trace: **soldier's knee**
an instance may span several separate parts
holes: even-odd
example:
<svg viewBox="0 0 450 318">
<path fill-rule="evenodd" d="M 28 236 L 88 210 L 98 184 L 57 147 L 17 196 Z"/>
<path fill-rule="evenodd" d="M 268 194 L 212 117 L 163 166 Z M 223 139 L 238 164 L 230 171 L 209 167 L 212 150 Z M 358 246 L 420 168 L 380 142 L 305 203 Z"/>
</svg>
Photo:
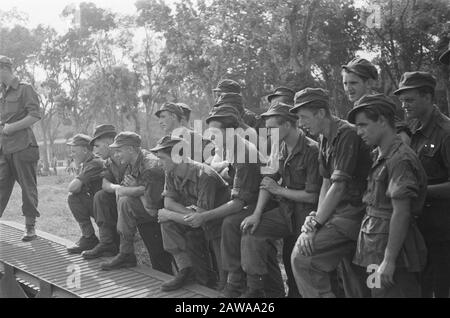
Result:
<svg viewBox="0 0 450 318">
<path fill-rule="evenodd" d="M 103 190 L 99 190 L 101 191 L 96 192 L 94 196 L 94 201 L 97 202 L 101 202 L 101 203 L 105 202 L 109 202 L 112 198 L 111 194 Z"/>
</svg>

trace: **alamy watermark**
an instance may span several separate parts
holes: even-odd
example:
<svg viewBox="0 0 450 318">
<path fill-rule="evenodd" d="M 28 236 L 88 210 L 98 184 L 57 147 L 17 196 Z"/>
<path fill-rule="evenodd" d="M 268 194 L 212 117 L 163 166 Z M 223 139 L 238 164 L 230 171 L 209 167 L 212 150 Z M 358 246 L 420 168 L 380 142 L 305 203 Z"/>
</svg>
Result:
<svg viewBox="0 0 450 318">
<path fill-rule="evenodd" d="M 260 128 L 257 133 L 253 128 L 244 129 L 242 128 L 228 128 L 224 129 L 208 128 L 203 131 L 203 122 L 200 120 L 194 120 L 194 134 L 192 134 L 184 128 L 175 129 L 171 134 L 175 137 L 180 137 L 185 141 L 174 146 L 171 154 L 172 160 L 177 163 L 183 162 L 183 158 L 190 158 L 196 161 L 201 162 L 212 156 L 217 152 L 225 154 L 225 158 L 221 158 L 231 163 L 256 164 L 261 164 L 261 174 L 271 174 L 278 171 L 279 163 L 278 156 L 280 144 L 278 128 Z M 205 145 L 203 140 L 210 140 L 211 142 Z"/>
</svg>

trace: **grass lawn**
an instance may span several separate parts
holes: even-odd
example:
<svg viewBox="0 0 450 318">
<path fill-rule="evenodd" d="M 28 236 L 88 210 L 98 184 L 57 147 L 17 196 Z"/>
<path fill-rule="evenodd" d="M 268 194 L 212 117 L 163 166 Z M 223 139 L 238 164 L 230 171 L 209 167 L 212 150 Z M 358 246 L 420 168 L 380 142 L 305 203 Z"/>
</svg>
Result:
<svg viewBox="0 0 450 318">
<path fill-rule="evenodd" d="M 79 238 L 81 234 L 77 223 L 70 212 L 67 202 L 67 188 L 69 183 L 73 177 L 62 171 L 59 176 L 50 176 L 38 177 L 38 183 L 39 203 L 38 208 L 41 215 L 37 220 L 37 229 L 76 242 Z M 21 209 L 22 203 L 20 186 L 16 183 L 15 187 L 7 207 L 1 220 L 14 221 L 24 225 L 24 220 Z M 140 262 L 149 265 L 150 261 L 147 251 L 139 235 L 136 235 L 135 246 L 137 256 Z M 95 223 L 92 219 L 95 228 Z"/>
</svg>

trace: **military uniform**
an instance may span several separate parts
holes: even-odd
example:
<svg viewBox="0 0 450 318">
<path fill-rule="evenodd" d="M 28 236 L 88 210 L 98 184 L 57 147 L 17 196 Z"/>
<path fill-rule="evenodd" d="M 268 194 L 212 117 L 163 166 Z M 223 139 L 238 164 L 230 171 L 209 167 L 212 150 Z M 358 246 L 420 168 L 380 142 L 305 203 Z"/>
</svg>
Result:
<svg viewBox="0 0 450 318">
<path fill-rule="evenodd" d="M 348 122 L 332 116 L 329 141 L 324 135 L 320 135 L 319 160 L 319 170 L 322 177 L 330 180 L 331 183 L 338 182 L 345 182 L 346 188 L 343 195 L 334 212 L 322 227 L 316 233 L 314 240 L 314 251 L 312 256 L 301 255 L 299 240 L 296 244 L 291 257 L 293 270 L 300 293 L 305 297 L 335 297 L 331 289 L 330 275 L 345 258 L 350 263 L 355 251 L 357 239 L 365 207 L 362 203 L 362 197 L 367 185 L 367 177 L 371 163 L 369 148 L 363 142 L 357 134 L 355 127 Z M 312 89 L 308 88 L 297 93 L 295 107 L 290 111 L 295 112 L 301 107 L 315 103 L 324 103 L 328 106 L 328 98 L 326 92 L 320 89 Z M 348 276 L 343 278 L 347 296 L 361 296 L 363 288 L 359 279 L 355 279 L 355 272 L 350 272 Z M 351 293 L 360 290 L 360 295 L 351 295 Z"/>
<path fill-rule="evenodd" d="M 95 220 L 99 230 L 99 238 L 100 244 L 93 249 L 82 253 L 82 256 L 87 259 L 95 258 L 103 256 L 113 256 L 117 254 L 119 241 L 117 230 L 117 210 L 116 197 L 114 192 L 110 193 L 102 189 L 95 193 L 93 203 L 93 211 Z M 114 184 L 120 184 L 124 176 L 126 166 L 121 164 L 111 157 L 104 161 L 104 169 L 101 175 L 102 179 L 106 180 Z M 116 133 L 115 127 L 111 125 L 101 125 L 96 127 L 93 138 L 89 144 L 93 147 L 95 140 L 106 136 L 115 137 Z"/>
<path fill-rule="evenodd" d="M 37 179 L 37 163 L 39 159 L 39 152 L 37 143 L 31 127 L 10 134 L 0 133 L 0 218 L 7 206 L 16 180 L 20 184 L 22 191 L 22 212 L 26 219 L 26 226 L 34 226 L 35 222 L 35 218 L 41 216 L 37 210 L 38 202 Z M 0 84 L 0 125 L 2 128 L 7 124 L 13 124 L 29 116 L 39 119 L 41 118 L 39 106 L 39 97 L 31 85 L 19 81 L 15 76 L 8 87 Z M 12 66 L 12 64 L 8 57 L 0 57 L 0 64 Z"/>
<path fill-rule="evenodd" d="M 277 253 L 268 253 L 269 249 L 274 248 L 276 239 L 284 238 L 283 253 L 283 259 L 288 280 L 289 294 L 294 295 L 298 294 L 297 288 L 290 264 L 291 253 L 306 217 L 317 205 L 313 204 L 291 201 L 284 198 L 276 197 L 277 207 L 262 214 L 259 225 L 253 234 L 245 233 L 242 238 L 242 264 L 244 271 L 248 274 L 247 285 L 251 287 L 258 288 L 257 284 L 251 285 L 258 281 L 250 276 L 264 276 L 269 273 L 267 264 L 271 256 Z M 316 142 L 306 137 L 304 133 L 301 130 L 296 144 L 290 155 L 285 143 L 281 144 L 278 172 L 270 177 L 277 181 L 282 180 L 281 186 L 286 188 L 305 191 L 309 193 L 319 193 L 321 184 L 318 162 L 318 146 Z M 290 106 L 283 104 L 277 104 L 261 116 L 265 119 L 271 116 L 295 116 L 289 113 Z"/>
<path fill-rule="evenodd" d="M 353 261 L 356 264 L 365 268 L 373 264 L 379 265 L 383 262 L 390 234 L 390 224 L 393 213 L 392 200 L 411 199 L 411 207 L 408 231 L 402 247 L 397 257 L 394 277 L 395 285 L 389 288 L 384 287 L 371 289 L 372 297 L 387 297 L 391 298 L 406 297 L 420 297 L 419 273 L 424 269 L 426 261 L 426 247 L 422 236 L 418 229 L 416 222 L 417 217 L 421 214 L 426 195 L 427 178 L 423 167 L 414 151 L 406 145 L 397 137 L 383 156 L 379 156 L 378 150 L 374 150 L 374 160 L 368 179 L 368 187 L 362 201 L 367 205 L 358 240 L 356 252 Z M 390 101 L 384 102 L 387 98 L 374 96 L 363 97 L 349 115 L 349 121 L 353 123 L 356 113 L 366 108 L 374 109 L 384 107 L 394 115 L 395 105 Z"/>
<path fill-rule="evenodd" d="M 76 193 L 70 193 L 68 197 L 68 205 L 75 219 L 79 225 L 82 233 L 82 237 L 87 238 L 95 237 L 95 231 L 91 221 L 91 217 L 94 217 L 93 206 L 94 195 L 101 189 L 102 183 L 101 174 L 103 170 L 104 164 L 102 160 L 95 157 L 90 151 L 85 159 L 81 164 L 81 168 L 80 172 L 76 177 L 82 184 L 80 191 Z M 89 147 L 90 137 L 82 134 L 77 134 L 66 144 L 70 146 L 80 146 Z M 76 250 L 75 252 L 80 252 L 82 251 Z"/>
<path fill-rule="evenodd" d="M 427 244 L 428 252 L 427 265 L 422 276 L 422 294 L 426 297 L 432 297 L 434 291 L 435 297 L 449 297 L 450 287 L 450 213 L 450 193 L 447 198 L 438 199 L 427 197 L 422 213 L 418 220 L 418 224 Z M 450 182 L 450 119 L 439 111 L 438 107 L 434 106 L 431 115 L 426 122 L 421 122 L 417 119 L 413 119 L 410 124 L 412 134 L 410 147 L 417 153 L 426 173 L 429 187 L 435 185 Z M 434 89 L 436 84 L 435 80 L 429 73 L 421 72 L 407 72 L 402 77 L 398 90 L 394 92 L 397 96 L 406 90 L 427 86 Z"/>
<path fill-rule="evenodd" d="M 183 163 L 187 166 L 187 171 L 185 175 L 178 175 L 174 171 L 166 172 L 165 179 L 165 188 L 162 196 L 170 198 L 186 207 L 191 206 L 195 206 L 208 211 L 220 206 L 229 201 L 230 192 L 227 184 L 210 166 L 189 160 Z M 171 221 L 161 223 L 164 248 L 173 255 L 179 270 L 180 269 L 197 266 L 192 261 L 188 245 L 193 242 L 187 242 L 195 237 L 191 232 L 202 232 L 198 234 L 205 237 L 215 256 L 219 272 L 221 268 L 221 262 L 220 243 L 222 219 L 205 222 L 201 228 L 195 229 L 188 226 Z M 156 152 L 165 148 L 172 147 L 170 137 L 164 137 L 151 152 Z M 201 252 L 205 253 L 209 250 L 208 246 Z M 207 255 L 201 259 L 207 260 L 211 258 Z M 199 264 L 202 266 L 208 267 L 208 264 Z"/>
<path fill-rule="evenodd" d="M 171 261 L 170 256 L 163 250 L 161 231 L 156 215 L 158 209 L 163 208 L 163 200 L 161 196 L 164 185 L 164 172 L 156 157 L 152 154 L 144 150 L 140 149 L 135 163 L 127 165 L 124 175 L 133 177 L 137 182 L 136 187 L 141 186 L 145 188 L 143 195 L 139 197 L 129 196 L 118 196 L 117 201 L 118 218 L 117 225 L 117 229 L 120 236 L 120 245 L 118 258 L 128 256 L 130 266 L 136 263 L 134 251 L 134 238 L 139 225 L 148 224 L 147 230 L 151 238 L 148 242 L 147 247 L 152 265 L 154 269 L 165 271 L 171 267 Z M 118 134 L 110 148 L 118 148 L 127 145 L 140 147 L 141 142 L 140 138 L 137 134 L 128 132 L 123 132 Z M 112 269 L 108 263 L 102 264 L 102 269 Z"/>
</svg>

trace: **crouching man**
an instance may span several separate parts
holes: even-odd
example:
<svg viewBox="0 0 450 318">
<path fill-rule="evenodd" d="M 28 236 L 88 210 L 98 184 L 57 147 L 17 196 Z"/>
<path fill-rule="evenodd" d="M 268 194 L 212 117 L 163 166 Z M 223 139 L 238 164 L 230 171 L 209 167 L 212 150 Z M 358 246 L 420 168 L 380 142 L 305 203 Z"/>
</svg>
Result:
<svg viewBox="0 0 450 318">
<path fill-rule="evenodd" d="M 95 194 L 94 198 L 93 209 L 95 220 L 99 230 L 99 243 L 93 249 L 82 252 L 82 257 L 86 259 L 92 259 L 104 256 L 115 256 L 118 252 L 118 248 L 119 240 L 117 232 L 117 207 L 116 202 L 115 189 L 119 187 L 123 179 L 126 166 L 121 164 L 115 156 L 113 148 L 108 148 L 113 142 L 116 135 L 116 131 L 114 126 L 105 124 L 96 127 L 92 140 L 90 143 L 93 147 L 94 154 L 105 160 L 105 168 L 102 174 L 102 189 Z"/>
<path fill-rule="evenodd" d="M 426 260 L 426 249 L 424 240 L 417 227 L 416 220 L 421 211 L 425 201 L 426 193 L 427 176 L 416 154 L 396 134 L 394 120 L 395 104 L 386 96 L 380 94 L 365 96 L 356 103 L 355 107 L 348 115 L 349 122 L 356 124 L 358 133 L 369 146 L 377 146 L 375 153 L 376 160 L 372 166 L 369 174 L 367 190 L 362 200 L 367 206 L 359 235 L 355 257 L 353 262 L 360 266 L 367 267 L 373 265 L 377 266 L 377 278 L 371 291 L 372 297 L 396 298 L 401 297 L 420 297 L 419 272 L 424 268 Z"/>
<path fill-rule="evenodd" d="M 137 262 L 134 250 L 134 238 L 139 224 L 147 223 L 152 225 L 148 229 L 152 236 L 149 253 L 153 268 L 170 268 L 171 264 L 169 255 L 163 250 L 160 226 L 157 222 L 156 213 L 162 206 L 162 199 L 161 195 L 164 185 L 164 173 L 155 156 L 141 149 L 141 137 L 135 133 L 131 132 L 122 132 L 115 137 L 114 142 L 110 147 L 115 149 L 117 157 L 121 163 L 127 166 L 122 183 L 119 187 L 115 187 L 115 191 L 117 202 L 118 218 L 117 227 L 120 237 L 119 254 L 110 261 L 100 265 L 103 270 L 110 270 L 136 266 Z"/>
<path fill-rule="evenodd" d="M 68 201 L 69 207 L 75 219 L 78 223 L 81 230 L 82 235 L 78 242 L 73 246 L 68 248 L 69 254 L 79 254 L 86 250 L 94 248 L 99 242 L 91 221 L 91 217 L 94 217 L 93 206 L 93 202 L 96 192 L 101 189 L 102 180 L 101 175 L 104 166 L 103 161 L 99 158 L 94 157 L 90 143 L 91 137 L 81 134 L 77 134 L 67 143 L 71 148 L 71 155 L 77 166 L 81 166 L 81 171 L 69 185 L 68 189 L 69 193 Z"/>
<path fill-rule="evenodd" d="M 183 140 L 176 137 L 166 136 L 161 139 L 155 148 L 151 149 L 161 161 L 165 171 L 164 208 L 159 211 L 158 216 L 162 229 L 164 248 L 173 255 L 179 270 L 175 278 L 165 283 L 160 287 L 164 291 L 174 290 L 183 286 L 194 274 L 194 265 L 188 252 L 188 240 L 193 237 L 189 234 L 194 231 L 201 231 L 209 245 L 206 249 L 206 253 L 210 247 L 215 257 L 219 272 L 221 272 L 221 258 L 220 247 L 222 216 L 216 213 L 203 213 L 208 210 L 212 210 L 228 201 L 230 194 L 227 183 L 208 165 L 196 162 L 180 155 L 177 161 L 172 154 L 175 145 L 179 150 L 184 146 L 191 147 Z"/>
</svg>

